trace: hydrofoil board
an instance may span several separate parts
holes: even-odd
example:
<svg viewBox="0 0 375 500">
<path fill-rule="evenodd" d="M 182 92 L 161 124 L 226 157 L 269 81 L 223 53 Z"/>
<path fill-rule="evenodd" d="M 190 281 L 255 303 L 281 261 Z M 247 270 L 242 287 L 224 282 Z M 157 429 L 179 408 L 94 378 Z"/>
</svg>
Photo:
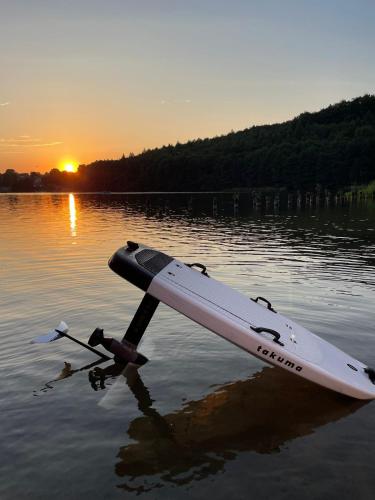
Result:
<svg viewBox="0 0 375 500">
<path fill-rule="evenodd" d="M 138 243 L 128 242 L 127 246 L 119 249 L 109 261 L 110 268 L 119 275 L 144 291 L 155 300 L 160 301 L 251 354 L 272 365 L 279 367 L 337 392 L 359 399 L 375 399 L 375 372 L 362 363 L 283 315 L 277 312 L 267 300 L 259 297 L 254 300 L 238 292 L 226 285 L 208 276 L 204 266 L 197 264 L 188 265 L 163 253 Z"/>
</svg>

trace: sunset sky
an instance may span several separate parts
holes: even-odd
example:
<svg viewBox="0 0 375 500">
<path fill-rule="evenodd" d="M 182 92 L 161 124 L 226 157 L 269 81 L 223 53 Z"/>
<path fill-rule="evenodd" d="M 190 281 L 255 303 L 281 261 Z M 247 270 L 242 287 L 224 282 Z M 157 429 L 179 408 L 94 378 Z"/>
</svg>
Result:
<svg viewBox="0 0 375 500">
<path fill-rule="evenodd" d="M 87 163 L 96 159 L 115 158 L 131 152 L 200 137 L 213 136 L 259 124 L 283 121 L 307 110 L 314 111 L 332 103 L 368 93 L 375 93 L 375 2 L 360 0 L 258 0 L 183 0 L 0 0 L 0 172 L 10 168 L 27 172 L 32 170 L 45 171 L 69 161 Z"/>
</svg>

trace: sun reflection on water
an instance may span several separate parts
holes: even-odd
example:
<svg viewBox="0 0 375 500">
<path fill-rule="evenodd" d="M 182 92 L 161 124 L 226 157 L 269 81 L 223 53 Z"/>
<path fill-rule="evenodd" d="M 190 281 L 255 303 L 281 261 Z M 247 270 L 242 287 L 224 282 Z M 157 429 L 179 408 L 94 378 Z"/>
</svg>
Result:
<svg viewBox="0 0 375 500">
<path fill-rule="evenodd" d="M 76 210 L 75 199 L 74 194 L 70 193 L 69 196 L 69 207 L 70 225 L 71 233 L 74 238 L 76 235 L 76 218 L 77 220 L 76 214 Z"/>
</svg>

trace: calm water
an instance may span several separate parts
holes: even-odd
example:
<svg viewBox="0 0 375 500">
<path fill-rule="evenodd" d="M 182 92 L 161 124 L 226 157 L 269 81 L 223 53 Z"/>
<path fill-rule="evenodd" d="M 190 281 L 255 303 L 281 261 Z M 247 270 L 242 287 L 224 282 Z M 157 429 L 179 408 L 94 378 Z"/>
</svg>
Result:
<svg viewBox="0 0 375 500">
<path fill-rule="evenodd" d="M 128 239 L 144 242 L 188 262 L 203 261 L 212 276 L 253 297 L 259 295 L 269 298 L 274 307 L 371 366 L 375 366 L 375 205 L 283 211 L 254 212 L 241 197 L 239 213 L 234 215 L 229 196 L 220 196 L 217 215 L 213 216 L 211 195 L 187 195 L 0 195 L 0 370 L 1 442 L 0 499 L 131 498 L 138 495 L 152 499 L 305 498 L 373 499 L 375 495 L 375 403 L 355 402 L 266 365 L 161 304 L 146 334 L 140 350 L 152 361 L 140 370 L 140 377 L 130 374 L 109 377 L 102 383 L 88 380 L 96 357 L 65 339 L 46 345 L 29 344 L 31 339 L 57 325 L 62 318 L 69 324 L 71 334 L 85 341 L 96 326 L 104 327 L 106 334 L 121 337 L 143 294 L 109 270 L 106 260 Z M 96 367 L 97 374 L 111 362 Z"/>
</svg>

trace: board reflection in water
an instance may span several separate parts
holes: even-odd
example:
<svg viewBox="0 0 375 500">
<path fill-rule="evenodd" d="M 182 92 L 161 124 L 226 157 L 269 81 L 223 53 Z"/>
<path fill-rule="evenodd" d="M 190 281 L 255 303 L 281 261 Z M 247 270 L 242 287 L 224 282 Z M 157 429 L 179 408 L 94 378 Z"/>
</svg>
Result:
<svg viewBox="0 0 375 500">
<path fill-rule="evenodd" d="M 277 368 L 265 367 L 248 380 L 234 382 L 221 386 L 201 400 L 188 402 L 178 411 L 162 416 L 152 406 L 153 402 L 147 389 L 139 376 L 128 377 L 128 384 L 138 401 L 138 405 L 144 416 L 132 420 L 128 430 L 129 437 L 136 442 L 120 448 L 115 469 L 117 475 L 126 479 L 157 475 L 164 481 L 182 485 L 215 474 L 222 470 L 226 462 L 235 458 L 240 451 L 252 451 L 263 454 L 278 452 L 286 442 L 313 433 L 315 429 L 348 416 L 367 403 L 337 394 Z M 130 491 L 138 489 L 125 482 L 119 486 Z"/>
</svg>

